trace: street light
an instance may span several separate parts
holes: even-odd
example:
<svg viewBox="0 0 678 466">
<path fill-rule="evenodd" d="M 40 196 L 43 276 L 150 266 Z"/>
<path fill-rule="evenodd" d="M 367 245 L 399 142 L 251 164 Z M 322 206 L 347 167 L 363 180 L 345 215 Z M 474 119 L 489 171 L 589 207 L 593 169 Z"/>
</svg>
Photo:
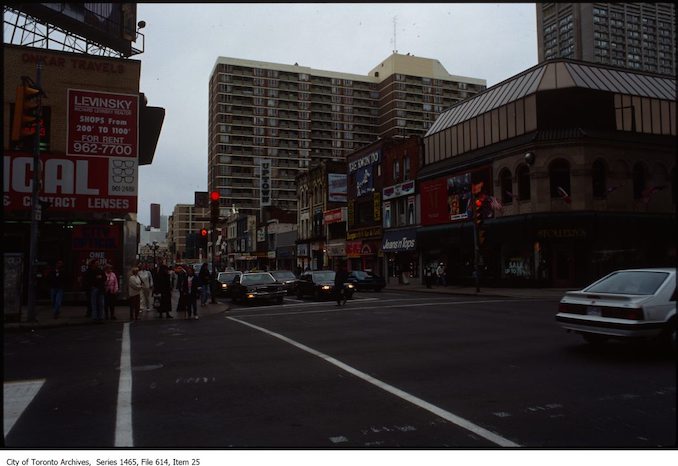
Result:
<svg viewBox="0 0 678 466">
<path fill-rule="evenodd" d="M 157 267 L 156 257 L 156 253 L 159 248 L 158 242 L 154 240 L 150 246 L 148 243 L 147 246 L 152 250 L 153 254 L 153 261 L 154 269 L 158 268 Z"/>
</svg>

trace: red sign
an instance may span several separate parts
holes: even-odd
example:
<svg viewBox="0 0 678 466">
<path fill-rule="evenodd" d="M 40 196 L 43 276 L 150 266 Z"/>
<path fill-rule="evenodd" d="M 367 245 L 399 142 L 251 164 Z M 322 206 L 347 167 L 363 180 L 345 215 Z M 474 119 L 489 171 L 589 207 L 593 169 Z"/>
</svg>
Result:
<svg viewBox="0 0 678 466">
<path fill-rule="evenodd" d="M 113 267 L 113 271 L 120 276 L 122 263 L 122 231 L 119 225 L 104 225 L 79 225 L 74 227 L 72 233 L 72 255 L 75 267 L 76 278 L 82 274 L 87 270 L 89 262 L 94 259 L 99 260 L 99 265 L 103 268 L 104 265 L 109 264 Z"/>
<path fill-rule="evenodd" d="M 49 210 L 60 211 L 97 212 L 120 212 L 124 213 L 137 211 L 137 169 L 136 160 L 107 157 L 77 157 L 49 154 L 41 154 L 41 189 L 39 193 L 40 199 L 50 203 Z M 31 205 L 33 170 L 33 156 L 25 152 L 6 151 L 3 157 L 3 206 L 6 211 L 29 210 Z"/>
<path fill-rule="evenodd" d="M 449 218 L 447 196 L 447 177 L 434 180 L 425 181 L 420 184 L 421 204 L 421 225 L 432 225 L 445 223 L 449 223 Z"/>
<path fill-rule="evenodd" d="M 68 89 L 68 132 L 67 155 L 89 155 L 137 158 L 138 154 L 138 95 L 132 95 Z"/>
<path fill-rule="evenodd" d="M 335 223 L 342 222 L 346 220 L 346 208 L 339 208 L 337 209 L 333 209 L 324 211 L 324 216 L 323 220 L 324 224 L 330 224 Z"/>
<path fill-rule="evenodd" d="M 353 241 L 346 241 L 346 253 L 347 257 L 361 257 L 362 241 L 360 240 Z"/>
</svg>

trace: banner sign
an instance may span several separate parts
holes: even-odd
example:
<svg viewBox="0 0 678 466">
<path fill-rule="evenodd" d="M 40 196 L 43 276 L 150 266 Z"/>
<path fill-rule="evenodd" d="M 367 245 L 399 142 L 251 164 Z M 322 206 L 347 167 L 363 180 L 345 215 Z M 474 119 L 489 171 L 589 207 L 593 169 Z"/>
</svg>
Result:
<svg viewBox="0 0 678 466">
<path fill-rule="evenodd" d="M 361 257 L 362 241 L 359 240 L 355 241 L 346 241 L 346 256 L 352 258 Z"/>
<path fill-rule="evenodd" d="M 328 210 L 323 213 L 323 224 L 330 224 L 342 222 L 346 221 L 346 213 L 347 209 L 344 207 L 336 209 Z"/>
<path fill-rule="evenodd" d="M 42 164 L 40 200 L 50 203 L 49 210 L 79 212 L 118 212 L 125 213 L 137 211 L 137 159 L 106 157 L 78 157 L 50 154 L 40 154 Z M 21 210 L 30 210 L 31 201 L 33 170 L 33 155 L 26 153 L 6 151 L 3 160 L 3 206 L 6 211 Z"/>
<path fill-rule="evenodd" d="M 449 214 L 449 220 L 462 220 L 470 217 L 471 205 L 471 173 L 461 175 L 448 178 L 447 183 L 448 208 Z"/>
<path fill-rule="evenodd" d="M 271 205 L 271 159 L 260 159 L 260 204 L 262 207 Z"/>
<path fill-rule="evenodd" d="M 139 96 L 83 90 L 68 89 L 68 104 L 67 155 L 87 155 L 125 157 L 134 159 L 138 158 L 138 104 Z"/>
<path fill-rule="evenodd" d="M 328 202 L 347 202 L 347 178 L 346 174 L 340 174 L 328 173 Z"/>
<path fill-rule="evenodd" d="M 381 156 L 381 150 L 378 150 L 364 156 L 360 157 L 355 160 L 349 162 L 349 174 L 354 172 L 364 167 L 371 166 L 380 162 Z"/>
<path fill-rule="evenodd" d="M 382 235 L 382 231 L 383 231 L 381 227 L 370 227 L 356 230 L 348 231 L 346 236 L 347 240 L 352 240 L 383 236 Z"/>
<path fill-rule="evenodd" d="M 382 250 L 386 252 L 393 252 L 412 251 L 416 250 L 416 228 L 396 231 L 385 231 L 382 244 Z"/>
<path fill-rule="evenodd" d="M 372 166 L 361 167 L 357 172 L 356 177 L 356 197 L 360 197 L 373 191 L 373 179 Z"/>
<path fill-rule="evenodd" d="M 394 198 L 411 194 L 414 194 L 415 190 L 415 180 L 411 180 L 406 182 L 396 185 L 388 187 L 383 189 L 383 200 L 388 200 Z"/>
</svg>

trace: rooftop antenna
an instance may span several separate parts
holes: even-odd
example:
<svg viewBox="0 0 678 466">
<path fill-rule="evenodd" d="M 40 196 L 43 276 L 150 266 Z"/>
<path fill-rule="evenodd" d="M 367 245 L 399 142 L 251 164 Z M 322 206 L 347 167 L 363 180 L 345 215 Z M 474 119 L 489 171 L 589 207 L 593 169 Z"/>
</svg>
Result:
<svg viewBox="0 0 678 466">
<path fill-rule="evenodd" d="M 397 53 L 396 36 L 396 30 L 397 16 L 394 16 L 393 19 L 393 27 L 394 31 L 393 36 L 393 42 L 394 48 L 393 53 Z"/>
</svg>

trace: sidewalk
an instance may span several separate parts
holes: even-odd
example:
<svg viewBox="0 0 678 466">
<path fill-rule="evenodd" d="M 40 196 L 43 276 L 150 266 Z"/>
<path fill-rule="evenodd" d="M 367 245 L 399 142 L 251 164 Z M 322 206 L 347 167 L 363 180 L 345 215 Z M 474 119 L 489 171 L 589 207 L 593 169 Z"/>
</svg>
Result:
<svg viewBox="0 0 678 466">
<path fill-rule="evenodd" d="M 475 287 L 451 286 L 440 286 L 436 285 L 429 289 L 424 285 L 412 281 L 410 284 L 388 284 L 385 291 L 404 292 L 420 292 L 434 294 L 442 294 L 464 296 L 473 296 L 494 298 L 551 299 L 560 299 L 568 289 L 558 288 L 545 288 L 541 289 L 529 288 L 480 288 L 480 292 L 476 292 Z M 52 316 L 51 307 L 48 303 L 40 303 L 36 306 L 37 322 L 26 322 L 26 306 L 22 307 L 22 322 L 4 322 L 5 331 L 80 325 L 93 325 L 97 324 L 90 318 L 85 316 L 86 307 L 84 303 L 80 305 L 68 305 L 62 306 L 60 318 L 55 320 Z M 103 324 L 112 325 L 129 322 L 129 307 L 125 304 L 116 305 L 116 320 L 105 320 Z M 206 307 L 199 307 L 198 313 L 201 317 L 217 314 L 229 310 L 229 305 L 224 303 L 212 304 L 208 303 Z M 141 320 L 161 320 L 156 311 L 142 312 Z M 171 315 L 176 319 L 184 319 L 183 315 L 177 316 L 174 310 Z M 176 309 L 176 299 L 173 295 L 172 309 Z"/>
<path fill-rule="evenodd" d="M 62 306 L 59 319 L 53 318 L 50 304 L 41 302 L 36 305 L 37 322 L 30 322 L 26 321 L 27 306 L 22 306 L 22 322 L 4 322 L 5 331 L 69 326 L 92 325 L 113 325 L 131 322 L 129 307 L 125 302 L 117 305 L 115 310 L 116 320 L 104 320 L 102 324 L 96 322 L 86 315 L 86 304 L 71 304 Z M 201 307 L 198 300 L 198 314 L 201 318 L 229 310 L 228 304 L 222 303 L 213 304 L 208 301 L 206 307 Z M 159 320 L 171 320 L 164 317 L 160 318 L 156 310 L 142 311 L 140 321 Z M 174 295 L 172 301 L 172 316 L 174 320 L 181 320 L 186 317 L 182 313 L 177 317 L 176 307 L 177 303 Z"/>
</svg>

